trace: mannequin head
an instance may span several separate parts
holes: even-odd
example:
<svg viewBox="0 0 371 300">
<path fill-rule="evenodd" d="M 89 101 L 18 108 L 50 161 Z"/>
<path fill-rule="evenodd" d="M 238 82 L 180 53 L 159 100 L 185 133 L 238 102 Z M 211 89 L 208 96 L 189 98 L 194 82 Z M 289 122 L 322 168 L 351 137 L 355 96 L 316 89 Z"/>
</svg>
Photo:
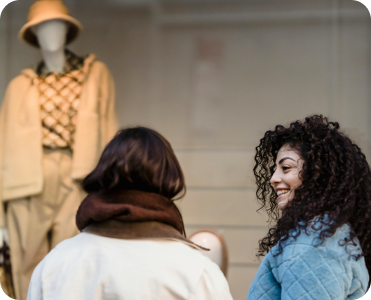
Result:
<svg viewBox="0 0 371 300">
<path fill-rule="evenodd" d="M 43 52 L 55 52 L 64 49 L 66 42 L 66 37 L 68 29 L 68 25 L 65 21 L 58 19 L 52 19 L 54 20 L 49 20 L 36 25 L 32 27 L 32 31 L 37 37 L 40 47 Z"/>
</svg>

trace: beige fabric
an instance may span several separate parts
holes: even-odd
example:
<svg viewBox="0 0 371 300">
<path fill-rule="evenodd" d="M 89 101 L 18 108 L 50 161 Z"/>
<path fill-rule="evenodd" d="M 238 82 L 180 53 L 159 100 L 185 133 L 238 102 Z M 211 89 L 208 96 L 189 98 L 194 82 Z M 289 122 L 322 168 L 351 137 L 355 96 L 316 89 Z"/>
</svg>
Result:
<svg viewBox="0 0 371 300">
<path fill-rule="evenodd" d="M 33 271 L 39 262 L 44 258 L 46 254 L 60 242 L 77 234 L 78 230 L 75 224 L 75 218 L 76 212 L 83 198 L 83 194 L 71 180 L 70 175 L 72 164 L 72 155 L 70 150 L 64 149 L 52 150 L 44 149 L 43 158 L 43 168 L 45 179 L 42 194 L 35 196 L 13 200 L 8 203 L 7 212 L 7 219 L 10 241 L 11 259 L 14 285 L 16 294 L 16 299 L 21 300 L 25 300 L 27 296 L 28 285 Z"/>
<path fill-rule="evenodd" d="M 227 281 L 218 266 L 196 249 L 192 248 L 180 241 L 153 239 L 128 240 L 122 239 L 110 238 L 84 232 L 72 238 L 64 241 L 52 250 L 36 268 L 32 276 L 27 300 L 106 300 L 110 299 L 121 300 L 232 300 Z"/>
<path fill-rule="evenodd" d="M 11 200 L 41 193 L 44 179 L 42 165 L 41 129 L 39 99 L 39 92 L 36 84 L 37 74 L 31 69 L 26 69 L 9 84 L 0 114 L 0 168 L 1 200 Z M 117 121 L 115 113 L 115 98 L 113 78 L 105 65 L 97 60 L 95 56 L 91 54 L 85 59 L 83 71 L 86 75 L 83 86 L 77 119 L 71 175 L 73 179 L 81 179 L 85 176 L 95 167 L 103 149 L 117 131 Z M 0 204 L 0 227 L 5 226 L 2 208 Z"/>
<path fill-rule="evenodd" d="M 190 246 L 191 247 L 200 250 L 209 251 L 211 250 L 196 244 L 182 235 L 178 230 L 171 226 L 166 224 L 154 221 L 140 222 L 121 222 L 123 221 L 109 219 L 101 222 L 94 222 L 81 231 L 102 236 L 123 239 L 164 239 L 180 241 Z"/>
<path fill-rule="evenodd" d="M 49 148 L 69 148 L 73 150 L 76 125 L 77 113 L 81 98 L 82 87 L 85 75 L 83 69 L 83 59 L 78 57 L 68 50 L 66 53 L 66 64 L 68 68 L 61 74 L 56 73 L 40 74 L 36 82 L 40 96 L 40 106 L 41 110 L 40 115 L 42 123 L 42 144 Z M 38 69 L 43 69 L 39 67 Z"/>
<path fill-rule="evenodd" d="M 71 43 L 78 35 L 82 29 L 81 23 L 74 18 L 69 15 L 69 10 L 61 0 L 36 0 L 31 6 L 28 15 L 28 21 L 21 29 L 19 33 L 19 38 L 30 45 L 35 47 L 39 47 L 38 41 L 36 36 L 32 31 L 32 27 L 45 21 L 57 19 L 66 21 L 68 24 L 68 30 L 66 38 L 66 44 Z"/>
</svg>

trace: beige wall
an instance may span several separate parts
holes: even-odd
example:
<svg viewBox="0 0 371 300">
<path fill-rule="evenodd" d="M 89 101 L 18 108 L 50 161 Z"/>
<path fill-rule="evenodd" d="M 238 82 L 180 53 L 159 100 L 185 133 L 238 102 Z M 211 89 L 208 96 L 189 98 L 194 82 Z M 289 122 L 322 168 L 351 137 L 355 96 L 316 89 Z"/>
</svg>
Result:
<svg viewBox="0 0 371 300">
<path fill-rule="evenodd" d="M 73 14 L 85 25 L 85 31 L 71 49 L 80 54 L 93 52 L 108 65 L 115 78 L 117 94 L 117 108 L 122 126 L 145 125 L 156 129 L 169 139 L 175 149 L 185 173 L 188 187 L 187 196 L 179 202 L 189 234 L 198 229 L 207 227 L 219 230 L 226 237 L 230 255 L 229 282 L 235 299 L 244 299 L 259 265 L 254 255 L 260 238 L 264 236 L 267 227 L 265 213 L 257 214 L 252 173 L 254 150 L 264 132 L 277 124 L 303 118 L 311 113 L 322 113 L 336 119 L 370 157 L 371 151 L 370 112 L 370 19 L 366 8 L 354 1 L 321 0 L 293 1 L 262 0 L 236 1 L 184 1 L 72 0 L 67 2 Z M 4 94 L 7 83 L 24 67 L 34 63 L 40 58 L 39 53 L 18 41 L 15 35 L 24 22 L 30 0 L 18 0 L 6 8 L 0 21 L 0 94 Z M 216 54 L 209 49 L 204 54 L 202 47 L 203 41 L 213 41 L 218 49 Z"/>
<path fill-rule="evenodd" d="M 0 88 L 1 94 L 1 98 L 3 94 L 6 87 L 7 81 L 7 68 L 6 64 L 7 50 L 7 39 L 6 41 L 7 33 L 7 27 L 8 15 L 3 13 L 3 14 L 0 19 Z"/>
</svg>

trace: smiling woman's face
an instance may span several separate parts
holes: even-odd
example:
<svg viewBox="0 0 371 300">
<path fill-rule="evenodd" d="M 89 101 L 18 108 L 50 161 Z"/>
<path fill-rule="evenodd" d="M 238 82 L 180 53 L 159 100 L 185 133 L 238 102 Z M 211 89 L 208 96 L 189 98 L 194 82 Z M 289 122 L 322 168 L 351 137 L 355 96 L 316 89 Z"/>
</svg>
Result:
<svg viewBox="0 0 371 300">
<path fill-rule="evenodd" d="M 298 153 L 292 149 L 289 145 L 283 145 L 277 154 L 276 165 L 276 169 L 270 181 L 276 192 L 278 197 L 277 198 L 278 208 L 282 210 L 286 204 L 294 198 L 294 189 L 301 185 L 302 181 L 299 176 L 302 169 L 303 161 Z"/>
</svg>

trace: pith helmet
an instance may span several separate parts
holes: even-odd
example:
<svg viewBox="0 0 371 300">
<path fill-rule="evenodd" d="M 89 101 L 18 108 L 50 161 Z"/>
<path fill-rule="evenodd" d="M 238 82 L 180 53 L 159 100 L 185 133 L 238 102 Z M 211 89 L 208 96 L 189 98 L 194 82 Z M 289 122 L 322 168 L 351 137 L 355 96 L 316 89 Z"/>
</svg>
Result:
<svg viewBox="0 0 371 300">
<path fill-rule="evenodd" d="M 82 29 L 81 23 L 74 18 L 70 16 L 68 9 L 62 0 L 36 0 L 31 6 L 28 15 L 28 21 L 21 29 L 19 33 L 19 38 L 30 45 L 39 48 L 38 40 L 36 36 L 33 32 L 31 28 L 36 25 L 49 20 L 58 19 L 66 21 L 69 25 L 67 34 L 66 39 L 66 44 L 71 43 L 78 35 Z"/>
</svg>

